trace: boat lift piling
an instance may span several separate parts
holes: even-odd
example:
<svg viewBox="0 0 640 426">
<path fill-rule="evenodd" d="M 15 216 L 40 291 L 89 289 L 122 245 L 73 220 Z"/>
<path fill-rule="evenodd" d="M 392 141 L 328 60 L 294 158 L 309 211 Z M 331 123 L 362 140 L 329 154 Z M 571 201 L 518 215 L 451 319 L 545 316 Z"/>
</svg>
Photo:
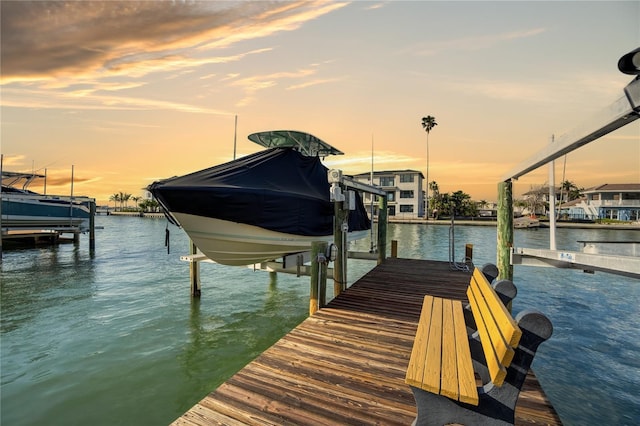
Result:
<svg viewBox="0 0 640 426">
<path fill-rule="evenodd" d="M 195 261 L 191 261 L 189 264 L 190 274 L 191 292 L 192 298 L 199 298 L 201 295 L 200 270 L 199 266 L 199 262 Z M 198 250 L 196 245 L 189 239 L 190 255 L 196 255 Z"/>
<path fill-rule="evenodd" d="M 328 259 L 327 255 L 328 243 L 323 241 L 312 242 L 311 254 L 312 258 L 311 268 L 310 291 L 309 310 L 309 314 L 313 315 L 317 310 L 326 305 L 326 288 Z"/>
<path fill-rule="evenodd" d="M 338 295 L 347 288 L 347 258 L 349 258 L 347 240 L 349 210 L 355 209 L 355 190 L 377 195 L 380 197 L 380 204 L 378 220 L 378 247 L 377 260 L 379 265 L 386 257 L 386 239 L 387 207 L 386 192 L 375 186 L 365 184 L 343 175 L 342 170 L 332 169 L 328 171 L 328 181 L 331 185 L 330 198 L 334 205 L 334 244 L 337 249 L 337 255 L 334 262 L 334 296 Z M 312 255 L 312 262 L 316 261 L 316 257 Z M 373 224 L 373 211 L 371 220 Z"/>
</svg>

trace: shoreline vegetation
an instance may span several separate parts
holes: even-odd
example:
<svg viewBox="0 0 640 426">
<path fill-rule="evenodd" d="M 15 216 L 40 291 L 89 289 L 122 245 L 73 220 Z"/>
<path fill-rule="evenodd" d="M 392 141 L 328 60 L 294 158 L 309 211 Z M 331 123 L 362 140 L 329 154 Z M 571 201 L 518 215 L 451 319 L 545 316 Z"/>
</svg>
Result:
<svg viewBox="0 0 640 426">
<path fill-rule="evenodd" d="M 556 221 L 556 228 L 574 228 L 597 229 L 640 230 L 640 222 L 605 222 L 601 223 L 593 222 L 576 222 Z M 394 219 L 389 219 L 389 223 L 410 224 L 443 225 L 451 225 L 451 219 L 447 219 L 429 220 L 427 221 L 421 218 L 417 219 L 408 219 L 396 218 Z M 489 219 L 455 219 L 454 224 L 461 226 L 497 226 L 497 221 Z M 530 229 L 549 228 L 549 222 L 541 219 L 539 227 L 535 228 L 518 228 L 521 229 Z"/>
<path fill-rule="evenodd" d="M 601 223 L 583 222 L 574 222 L 556 221 L 556 228 L 575 228 L 598 229 L 640 230 L 640 222 L 605 222 Z M 426 220 L 423 218 L 389 218 L 389 223 L 400 224 L 411 224 L 434 225 L 440 226 L 445 225 L 451 225 L 451 218 L 434 220 L 432 219 Z M 132 211 L 119 211 L 97 212 L 97 214 L 104 214 L 113 216 L 138 217 L 163 218 L 164 214 L 161 212 L 143 212 L 138 210 Z M 454 224 L 461 226 L 497 226 L 497 221 L 492 219 L 478 218 L 473 219 L 455 219 Z M 539 228 L 549 228 L 548 221 L 541 220 Z"/>
</svg>

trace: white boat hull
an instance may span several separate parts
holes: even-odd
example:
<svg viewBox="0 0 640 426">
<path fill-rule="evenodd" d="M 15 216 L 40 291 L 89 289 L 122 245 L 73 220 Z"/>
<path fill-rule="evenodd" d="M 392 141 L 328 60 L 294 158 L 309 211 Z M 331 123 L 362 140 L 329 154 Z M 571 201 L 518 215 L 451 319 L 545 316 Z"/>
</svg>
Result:
<svg viewBox="0 0 640 426">
<path fill-rule="evenodd" d="M 181 213 L 171 213 L 201 252 L 210 259 L 221 264 L 236 266 L 249 265 L 274 260 L 282 257 L 287 254 L 301 252 L 310 250 L 312 242 L 317 241 L 333 242 L 333 235 L 321 236 L 302 236 L 272 231 L 255 226 L 223 220 Z M 348 241 L 367 237 L 369 230 L 348 233 Z"/>
</svg>

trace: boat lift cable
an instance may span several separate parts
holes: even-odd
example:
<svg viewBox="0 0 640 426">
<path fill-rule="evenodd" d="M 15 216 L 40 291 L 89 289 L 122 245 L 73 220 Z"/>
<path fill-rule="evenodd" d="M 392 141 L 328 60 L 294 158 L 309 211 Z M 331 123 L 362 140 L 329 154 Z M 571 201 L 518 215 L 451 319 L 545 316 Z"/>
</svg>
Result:
<svg viewBox="0 0 640 426">
<path fill-rule="evenodd" d="M 165 232 L 165 247 L 167 247 L 167 254 L 170 254 L 170 237 L 169 222 L 168 220 L 166 225 Z"/>
</svg>

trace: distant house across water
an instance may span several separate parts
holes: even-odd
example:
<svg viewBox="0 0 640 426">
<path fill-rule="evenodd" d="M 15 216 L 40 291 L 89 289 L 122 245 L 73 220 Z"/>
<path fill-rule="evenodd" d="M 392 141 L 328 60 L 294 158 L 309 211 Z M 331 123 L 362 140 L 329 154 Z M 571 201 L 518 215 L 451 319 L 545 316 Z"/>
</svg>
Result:
<svg viewBox="0 0 640 426">
<path fill-rule="evenodd" d="M 606 219 L 635 222 L 640 221 L 640 183 L 630 183 L 626 184 L 605 184 L 581 191 L 585 197 L 562 204 L 559 208 L 560 218 L 571 220 L 589 220 Z"/>
<path fill-rule="evenodd" d="M 373 173 L 373 182 L 371 182 L 371 176 L 370 172 L 358 174 L 352 177 L 359 182 L 378 186 L 387 192 L 388 213 L 390 218 L 399 218 L 406 219 L 424 217 L 425 195 L 423 191 L 423 184 L 424 176 L 419 170 L 401 170 L 379 171 Z M 372 194 L 363 194 L 363 200 L 365 207 L 371 216 L 372 200 Z M 374 215 L 377 214 L 378 205 L 374 201 L 373 206 Z"/>
</svg>

